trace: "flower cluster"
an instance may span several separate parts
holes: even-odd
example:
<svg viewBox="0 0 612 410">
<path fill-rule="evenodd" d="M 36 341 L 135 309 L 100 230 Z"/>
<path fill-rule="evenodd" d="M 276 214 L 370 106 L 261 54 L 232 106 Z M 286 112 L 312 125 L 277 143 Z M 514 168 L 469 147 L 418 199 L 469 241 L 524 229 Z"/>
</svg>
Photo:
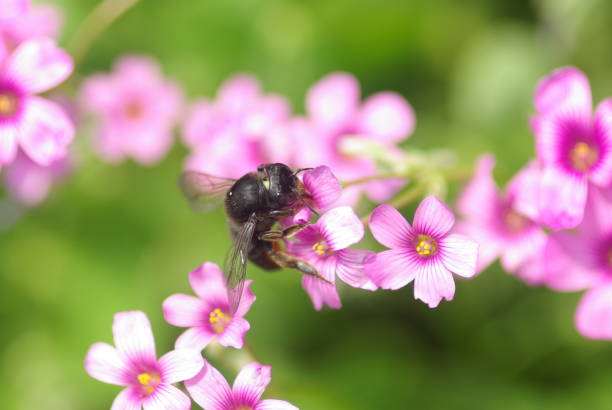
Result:
<svg viewBox="0 0 612 410">
<path fill-rule="evenodd" d="M 608 298 L 612 275 L 612 164 L 612 99 L 607 99 L 600 103 L 593 116 L 590 86 L 585 75 L 577 68 L 568 67 L 557 70 L 542 80 L 536 90 L 534 101 L 536 112 L 531 122 L 535 137 L 536 157 L 514 176 L 503 193 L 499 192 L 492 176 L 494 157 L 486 154 L 479 159 L 473 179 L 469 182 L 459 199 L 458 206 L 463 218 L 458 230 L 477 240 L 480 245 L 479 271 L 483 269 L 499 256 L 504 269 L 515 274 L 531 285 L 542 284 L 556 290 L 573 291 L 588 289 L 576 313 L 576 325 L 581 334 L 593 338 L 612 339 L 612 299 Z"/>
</svg>

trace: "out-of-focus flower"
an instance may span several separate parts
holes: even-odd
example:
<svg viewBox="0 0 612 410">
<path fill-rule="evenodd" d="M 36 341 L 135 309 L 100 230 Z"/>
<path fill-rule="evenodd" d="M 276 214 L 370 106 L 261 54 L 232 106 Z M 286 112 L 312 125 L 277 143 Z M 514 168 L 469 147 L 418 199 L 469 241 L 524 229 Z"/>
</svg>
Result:
<svg viewBox="0 0 612 410">
<path fill-rule="evenodd" d="M 522 276 L 521 269 L 526 264 L 542 253 L 547 238 L 542 230 L 534 221 L 537 217 L 537 192 L 539 177 L 539 168 L 537 163 L 531 162 L 510 181 L 505 193 L 500 193 L 493 179 L 492 172 L 495 161 L 493 155 L 482 155 L 478 161 L 474 177 L 467 185 L 458 201 L 458 208 L 465 220 L 458 224 L 457 231 L 466 235 L 479 243 L 478 271 L 483 270 L 500 255 L 503 268 L 508 272 L 517 273 L 530 283 L 537 282 L 538 278 Z"/>
<path fill-rule="evenodd" d="M 157 359 L 154 341 L 149 320 L 143 312 L 134 311 L 115 314 L 113 325 L 115 347 L 105 343 L 97 343 L 91 346 L 87 354 L 84 365 L 90 376 L 103 382 L 127 387 L 116 397 L 111 410 L 140 410 L 144 405 L 144 409 L 165 409 L 188 410 L 191 406 L 191 399 L 172 384 L 192 378 L 201 370 L 204 362 L 199 352 L 193 349 L 177 349 L 169 352 Z"/>
<path fill-rule="evenodd" d="M 252 362 L 243 367 L 236 378 L 232 388 L 225 379 L 211 364 L 206 363 L 198 375 L 184 383 L 193 400 L 205 410 L 240 410 L 244 409 L 259 410 L 297 410 L 298 408 L 285 401 L 272 399 L 260 400 L 262 394 L 271 380 L 271 367 L 262 365 L 256 362 Z"/>
<path fill-rule="evenodd" d="M 603 190 L 593 186 L 589 191 L 588 200 L 583 221 L 574 231 L 567 231 L 551 234 L 544 250 L 545 268 L 545 283 L 554 289 L 565 291 L 574 291 L 599 286 L 603 283 L 612 280 L 612 192 L 610 188 Z"/>
<path fill-rule="evenodd" d="M 604 187 L 612 183 L 612 99 L 607 99 L 600 103 L 593 117 L 590 85 L 586 77 L 580 70 L 572 67 L 565 67 L 558 70 L 541 81 L 536 91 L 534 102 L 538 113 L 533 118 L 532 125 L 536 139 L 536 149 L 538 158 L 543 167 L 539 197 L 540 219 L 542 223 L 556 230 L 576 227 L 582 221 L 589 184 Z"/>
<path fill-rule="evenodd" d="M 22 42 L 31 39 L 43 37 L 57 38 L 62 21 L 62 16 L 59 8 L 50 4 L 36 5 L 25 9 L 23 13 L 17 18 L 13 18 L 2 22 L 0 26 L 0 41 L 7 50 L 13 49 Z M 0 10 L 4 11 L 3 6 L 0 4 Z"/>
<path fill-rule="evenodd" d="M 6 186 L 10 195 L 26 205 L 31 206 L 37 205 L 46 198 L 52 185 L 57 181 L 63 178 L 69 171 L 71 167 L 70 155 L 58 159 L 47 166 L 42 166 L 34 162 L 26 155 L 19 151 L 14 161 L 5 168 L 3 172 Z"/>
<path fill-rule="evenodd" d="M 21 16 L 26 13 L 30 5 L 30 0 L 0 0 L 0 10 L 2 10 L 2 13 L 0 13 L 0 22 L 4 23 L 10 20 Z"/>
<path fill-rule="evenodd" d="M 575 316 L 575 321 L 576 327 L 581 334 L 588 338 L 595 339 L 612 340 L 612 280 L 595 287 L 586 292 L 579 303 Z"/>
<path fill-rule="evenodd" d="M 341 194 L 342 190 L 340 183 L 335 176 L 327 166 L 320 166 L 311 170 L 305 171 L 302 178 L 303 184 L 308 194 L 312 200 L 312 204 L 317 211 L 323 211 L 328 209 L 337 201 Z M 304 206 L 294 215 L 292 219 L 294 223 L 306 222 L 311 220 L 312 212 L 308 207 Z"/>
<path fill-rule="evenodd" d="M 12 162 L 16 155 L 18 146 L 37 164 L 45 166 L 66 155 L 68 144 L 72 141 L 74 134 L 74 126 L 64 111 L 56 104 L 35 94 L 46 91 L 61 83 L 69 76 L 73 68 L 72 60 L 64 51 L 57 47 L 53 39 L 33 39 L 22 43 L 11 53 L 0 57 L 0 165 Z"/>
<path fill-rule="evenodd" d="M 375 284 L 385 289 L 397 289 L 407 285 L 414 279 L 414 297 L 426 303 L 432 308 L 436 307 L 442 299 L 453 300 L 455 285 L 451 272 L 465 278 L 472 277 L 476 272 L 478 243 L 462 235 L 449 233 L 455 221 L 452 211 L 439 199 L 431 196 L 424 199 L 417 208 L 412 227 L 395 208 L 389 205 L 382 205 L 376 208 L 371 217 L 369 226 L 375 238 L 382 244 L 392 249 L 377 254 L 375 259 L 371 259 L 365 266 L 365 271 Z"/>
<path fill-rule="evenodd" d="M 364 261 L 375 254 L 371 251 L 346 249 L 350 246 L 360 241 L 364 233 L 363 224 L 349 206 L 342 206 L 331 210 L 322 215 L 316 223 L 308 226 L 294 236 L 298 241 L 288 243 L 288 252 L 299 257 L 309 263 L 325 278 L 334 284 L 330 284 L 311 276 L 304 275 L 302 279 L 302 285 L 310 297 L 316 310 L 320 310 L 325 304 L 332 308 L 338 309 L 342 306 L 335 286 L 335 279 L 336 275 L 345 282 L 354 287 L 370 289 L 374 288 L 363 271 Z"/>
<path fill-rule="evenodd" d="M 181 90 L 177 84 L 164 78 L 157 62 L 152 58 L 141 56 L 124 56 L 117 60 L 111 74 L 95 74 L 86 80 L 81 91 L 81 101 L 86 110 L 96 115 L 99 121 L 99 129 L 95 137 L 94 144 L 100 155 L 109 162 L 118 162 L 130 156 L 139 163 L 148 165 L 157 163 L 165 156 L 173 141 L 172 128 L 178 119 L 182 102 Z"/>
<path fill-rule="evenodd" d="M 186 168 L 216 175 L 231 177 L 239 177 L 255 168 L 259 164 L 270 162 L 280 162 L 289 163 L 289 153 L 291 149 L 287 139 L 280 131 L 281 123 L 289 118 L 290 106 L 287 100 L 282 96 L 262 93 L 259 82 L 254 77 L 247 75 L 237 75 L 227 80 L 220 88 L 215 101 L 199 100 L 192 107 L 183 126 L 183 139 L 187 146 L 193 150 L 187 161 Z"/>
<path fill-rule="evenodd" d="M 298 148 L 309 144 L 318 148 L 318 163 L 326 163 L 340 179 L 354 179 L 373 175 L 376 171 L 376 165 L 371 158 L 353 155 L 346 148 L 347 138 L 362 139 L 378 143 L 388 149 L 393 150 L 396 144 L 409 136 L 415 127 L 415 116 L 412 107 L 401 95 L 391 92 L 383 92 L 370 96 L 360 106 L 360 88 L 357 80 L 351 74 L 339 72 L 324 77 L 311 88 L 306 98 L 306 107 L 311 130 L 302 130 L 291 137 Z M 375 201 L 383 201 L 403 186 L 396 180 L 381 180 L 367 183 L 365 191 Z M 299 154 L 302 150 L 297 150 L 297 166 L 310 166 L 300 161 Z"/>
<path fill-rule="evenodd" d="M 189 281 L 197 297 L 181 294 L 176 294 L 169 297 L 163 302 L 163 309 L 165 320 L 172 325 L 190 328 L 181 335 L 176 342 L 176 348 L 192 348 L 201 350 L 212 340 L 217 340 L 221 345 L 242 348 L 244 341 L 244 335 L 249 329 L 249 323 L 242 317 L 247 313 L 255 298 L 249 287 L 252 281 L 246 281 L 239 307 L 232 317 L 230 313 L 230 308 L 228 299 L 226 282 L 222 272 L 216 264 L 207 261 L 189 274 Z"/>
</svg>

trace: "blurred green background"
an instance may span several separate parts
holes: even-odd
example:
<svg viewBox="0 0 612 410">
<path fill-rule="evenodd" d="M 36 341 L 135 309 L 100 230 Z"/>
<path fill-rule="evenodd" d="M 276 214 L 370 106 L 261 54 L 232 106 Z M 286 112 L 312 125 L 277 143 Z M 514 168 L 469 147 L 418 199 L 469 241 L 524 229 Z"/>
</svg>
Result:
<svg viewBox="0 0 612 410">
<path fill-rule="evenodd" d="M 612 94 L 612 2 L 601 0 L 465 1 L 349 0 L 143 0 L 100 37 L 77 70 L 77 77 L 108 70 L 115 58 L 124 53 L 146 53 L 158 58 L 167 74 L 181 82 L 188 97 L 211 96 L 226 77 L 246 70 L 260 77 L 266 90 L 288 95 L 299 113 L 309 85 L 330 71 L 345 70 L 357 75 L 365 95 L 381 90 L 397 90 L 413 104 L 417 114 L 417 128 L 405 148 L 449 148 L 457 152 L 462 165 L 469 166 L 480 152 L 490 151 L 498 156 L 497 178 L 503 183 L 533 155 L 533 141 L 527 125 L 536 81 L 558 66 L 572 64 L 584 69 L 591 81 L 595 102 Z M 247 337 L 261 362 L 273 366 L 273 382 L 266 396 L 285 399 L 304 409 L 612 409 L 612 344 L 581 339 L 573 327 L 573 313 L 579 296 L 529 287 L 502 271 L 497 264 L 471 281 L 458 281 L 455 300 L 432 310 L 412 298 L 412 285 L 396 292 L 342 289 L 343 310 L 315 312 L 295 272 L 265 273 L 252 266 L 249 273 L 257 300 L 247 317 L 252 327 Z M 76 141 L 78 168 L 66 182 L 55 188 L 49 200 L 0 233 L 0 398 L 4 409 L 108 409 L 119 388 L 96 381 L 85 373 L 82 363 L 88 347 L 97 340 L 110 342 L 113 313 L 137 309 L 145 311 L 152 321 L 159 353 L 170 349 L 180 330 L 163 322 L 160 302 L 174 292 L 190 293 L 186 274 L 205 260 L 221 263 L 230 244 L 221 210 L 207 215 L 190 213 L 175 184 L 187 151 L 179 143 L 159 166 L 148 168 L 129 163 L 106 165 L 91 155 L 85 131 Z M 97 3 L 93 0 L 58 0 L 64 11 L 63 45 L 69 41 L 78 24 Z"/>
</svg>

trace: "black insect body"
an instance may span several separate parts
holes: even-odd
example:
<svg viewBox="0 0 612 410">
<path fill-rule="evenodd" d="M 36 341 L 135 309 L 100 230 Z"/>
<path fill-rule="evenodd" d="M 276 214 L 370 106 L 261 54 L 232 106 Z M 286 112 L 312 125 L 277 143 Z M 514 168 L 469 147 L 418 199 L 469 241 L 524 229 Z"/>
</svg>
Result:
<svg viewBox="0 0 612 410">
<path fill-rule="evenodd" d="M 181 186 L 185 195 L 197 211 L 208 211 L 214 203 L 224 199 L 233 246 L 226 258 L 224 270 L 227 280 L 231 314 L 235 312 L 239 304 L 246 275 L 247 259 L 265 269 L 272 270 L 283 268 L 291 268 L 326 281 L 311 265 L 300 259 L 286 253 L 282 249 L 283 239 L 293 236 L 307 225 L 306 223 L 292 225 L 281 229 L 273 229 L 280 219 L 293 215 L 303 206 L 311 207 L 308 203 L 309 196 L 297 175 L 302 169 L 295 171 L 280 163 L 259 165 L 256 173 L 248 173 L 237 180 L 215 177 L 207 174 L 191 171 L 185 172 L 181 178 Z"/>
</svg>

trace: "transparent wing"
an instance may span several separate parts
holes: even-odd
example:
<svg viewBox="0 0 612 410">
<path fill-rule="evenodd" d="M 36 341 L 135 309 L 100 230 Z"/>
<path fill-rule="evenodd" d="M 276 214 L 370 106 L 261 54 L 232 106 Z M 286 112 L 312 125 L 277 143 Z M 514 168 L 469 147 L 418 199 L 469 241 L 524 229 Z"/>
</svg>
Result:
<svg viewBox="0 0 612 410">
<path fill-rule="evenodd" d="M 244 283 L 246 279 L 246 271 L 248 255 L 257 223 L 255 213 L 253 213 L 232 240 L 235 242 L 226 257 L 224 265 L 224 271 L 226 278 L 228 293 L 228 297 L 230 308 L 230 314 L 234 315 L 239 306 L 244 287 Z"/>
<path fill-rule="evenodd" d="M 188 200 L 192 209 L 197 212 L 208 212 L 220 206 L 224 199 L 227 192 L 236 180 L 228 178 L 218 177 L 195 171 L 186 171 L 180 176 L 179 184 L 184 195 Z"/>
</svg>

